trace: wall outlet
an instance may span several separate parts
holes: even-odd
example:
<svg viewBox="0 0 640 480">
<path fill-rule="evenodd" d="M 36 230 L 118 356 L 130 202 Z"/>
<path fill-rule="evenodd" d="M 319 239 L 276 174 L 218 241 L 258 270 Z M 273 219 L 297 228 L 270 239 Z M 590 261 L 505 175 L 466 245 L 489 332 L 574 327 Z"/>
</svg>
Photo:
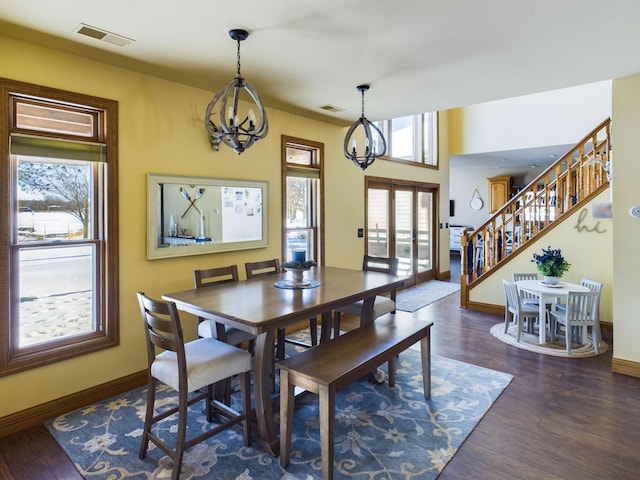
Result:
<svg viewBox="0 0 640 480">
<path fill-rule="evenodd" d="M 629 212 L 632 217 L 640 218 L 640 206 L 635 206 L 630 209 Z"/>
</svg>

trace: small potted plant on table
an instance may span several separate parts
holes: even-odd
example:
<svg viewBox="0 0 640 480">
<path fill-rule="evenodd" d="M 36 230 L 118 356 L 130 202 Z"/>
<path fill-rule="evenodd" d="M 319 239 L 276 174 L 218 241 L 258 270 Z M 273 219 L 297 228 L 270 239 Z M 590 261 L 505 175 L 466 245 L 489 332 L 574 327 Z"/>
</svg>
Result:
<svg viewBox="0 0 640 480">
<path fill-rule="evenodd" d="M 550 246 L 542 250 L 542 254 L 534 253 L 533 258 L 531 261 L 536 263 L 536 267 L 538 271 L 544 278 L 544 282 L 550 285 L 554 285 L 558 283 L 559 279 L 568 271 L 571 265 L 563 256 L 560 249 L 552 249 Z"/>
</svg>

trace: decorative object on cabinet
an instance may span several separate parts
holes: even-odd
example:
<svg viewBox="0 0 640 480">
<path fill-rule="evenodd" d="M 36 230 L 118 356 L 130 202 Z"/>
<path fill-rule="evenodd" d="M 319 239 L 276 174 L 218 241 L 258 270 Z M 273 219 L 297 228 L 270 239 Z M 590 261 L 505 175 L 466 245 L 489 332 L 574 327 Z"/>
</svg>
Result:
<svg viewBox="0 0 640 480">
<path fill-rule="evenodd" d="M 364 116 L 364 93 L 371 87 L 368 85 L 360 85 L 356 88 L 361 92 L 362 98 L 362 105 L 361 116 L 349 129 L 345 137 L 344 144 L 344 153 L 345 157 L 351 160 L 363 170 L 372 164 L 377 159 L 386 154 L 386 142 L 382 133 L 378 127 Z M 357 137 L 362 143 L 362 150 L 358 154 L 358 149 Z M 362 126 L 362 133 L 355 133 L 361 131 L 357 128 Z"/>
<path fill-rule="evenodd" d="M 494 213 L 498 210 L 509 200 L 511 193 L 512 176 L 501 176 L 497 177 L 488 178 L 489 196 L 489 213 Z"/>
<path fill-rule="evenodd" d="M 220 142 L 232 148 L 236 153 L 241 154 L 256 141 L 265 138 L 268 132 L 268 121 L 264 107 L 256 90 L 241 76 L 240 65 L 240 42 L 246 39 L 249 34 L 245 29 L 233 29 L 229 31 L 230 37 L 237 41 L 237 72 L 232 81 L 220 90 L 209 104 L 206 111 L 205 122 L 206 128 L 209 134 L 212 147 L 215 151 L 219 150 Z M 248 109 L 246 115 L 239 110 L 241 94 L 243 96 L 242 100 L 252 100 L 257 110 L 258 120 L 252 107 Z"/>
<path fill-rule="evenodd" d="M 483 208 L 484 203 L 481 197 L 477 188 L 476 188 L 473 193 L 471 199 L 469 203 L 470 208 L 476 211 L 478 211 Z"/>
</svg>

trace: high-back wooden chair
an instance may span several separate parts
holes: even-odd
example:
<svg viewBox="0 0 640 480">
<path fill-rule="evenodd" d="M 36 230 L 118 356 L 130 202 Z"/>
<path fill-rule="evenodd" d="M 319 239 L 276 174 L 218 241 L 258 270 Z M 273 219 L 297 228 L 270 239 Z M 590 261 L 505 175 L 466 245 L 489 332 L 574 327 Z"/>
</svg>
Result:
<svg viewBox="0 0 640 480">
<path fill-rule="evenodd" d="M 146 412 L 139 454 L 140 459 L 145 459 L 149 441 L 152 442 L 173 460 L 172 480 L 179 478 L 185 450 L 230 427 L 242 423 L 244 432 L 244 442 L 247 447 L 251 445 L 251 409 L 250 386 L 251 354 L 241 349 L 212 338 L 200 338 L 185 344 L 178 313 L 175 303 L 150 299 L 142 292 L 137 293 L 144 324 L 148 365 L 148 388 Z M 214 411 L 218 410 L 226 418 L 222 423 L 187 440 L 187 422 L 188 406 L 204 399 L 207 421 L 213 421 Z M 239 374 L 242 400 L 242 414 L 213 399 L 213 384 Z M 178 391 L 178 405 L 155 415 L 155 394 L 158 381 Z M 151 431 L 152 425 L 166 418 L 178 413 L 175 448 L 171 448 L 159 434 Z M 204 392 L 189 398 L 190 393 L 198 391 L 206 386 Z M 159 431 L 168 431 L 168 427 Z"/>
<path fill-rule="evenodd" d="M 281 273 L 282 271 L 279 260 L 276 257 L 275 259 L 253 262 L 249 262 L 245 263 L 245 267 L 247 279 L 265 275 L 272 275 Z M 285 359 L 285 343 L 287 342 L 306 347 L 310 346 L 293 340 L 286 340 L 286 332 L 284 328 L 279 328 L 277 332 L 276 351 L 276 359 L 279 361 Z M 317 318 L 313 318 L 309 320 L 311 340 L 311 346 L 317 345 L 318 334 L 317 329 Z"/>
<path fill-rule="evenodd" d="M 398 264 L 398 258 L 377 257 L 364 255 L 362 269 L 364 271 L 372 271 L 392 274 L 397 276 Z M 396 289 L 389 292 L 389 297 L 381 295 L 376 295 L 373 310 L 373 319 L 377 318 L 388 313 L 395 313 Z M 352 304 L 338 308 L 334 312 L 334 336 L 338 336 L 340 332 L 341 315 L 344 313 L 354 315 L 360 317 L 365 300 L 361 300 Z"/>
<path fill-rule="evenodd" d="M 249 332 L 230 327 L 226 327 L 223 323 L 216 322 L 215 319 L 205 319 L 199 318 L 198 335 L 205 338 L 214 338 L 236 346 L 247 343 L 249 351 L 253 351 L 255 336 Z M 221 267 L 194 270 L 194 282 L 195 288 L 203 288 L 212 287 L 221 284 L 233 282 L 237 282 L 239 278 L 237 265 L 230 265 Z"/>
</svg>

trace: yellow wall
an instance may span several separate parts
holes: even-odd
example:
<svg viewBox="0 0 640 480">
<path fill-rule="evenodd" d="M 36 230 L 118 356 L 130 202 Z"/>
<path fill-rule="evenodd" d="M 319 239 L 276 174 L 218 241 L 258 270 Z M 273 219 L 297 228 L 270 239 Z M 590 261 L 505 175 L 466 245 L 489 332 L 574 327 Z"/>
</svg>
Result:
<svg viewBox="0 0 640 480">
<path fill-rule="evenodd" d="M 614 256 L 613 265 L 615 286 L 613 298 L 613 311 L 615 319 L 614 338 L 614 358 L 636 362 L 640 362 L 640 347 L 638 339 L 640 335 L 640 256 L 638 246 L 640 235 L 640 218 L 630 217 L 629 208 L 640 205 L 640 192 L 638 185 L 640 178 L 640 167 L 638 143 L 638 132 L 640 132 L 640 75 L 613 81 L 613 113 L 612 142 L 614 154 L 613 165 L 613 221 L 616 234 L 613 241 Z"/>
<path fill-rule="evenodd" d="M 244 262 L 281 256 L 280 227 L 280 140 L 282 134 L 325 143 L 326 264 L 359 269 L 365 244 L 356 234 L 358 227 L 364 227 L 364 177 L 361 170 L 344 158 L 341 147 L 346 129 L 269 108 L 270 135 L 239 156 L 223 145 L 218 153 L 212 151 L 203 125 L 204 111 L 214 92 L 198 89 L 0 36 L 0 76 L 11 79 L 112 99 L 119 101 L 120 301 L 120 346 L 114 348 L 6 377 L 0 377 L 0 417 L 145 369 L 143 329 L 135 296 L 136 291 L 143 290 L 151 296 L 192 287 L 192 269 L 236 263 L 242 267 Z M 146 177 L 147 172 L 260 180 L 269 181 L 269 247 L 262 249 L 148 261 L 146 257 Z M 366 170 L 367 175 L 400 178 L 444 184 L 441 214 L 448 215 L 447 163 L 438 171 L 379 161 Z M 448 231 L 442 229 L 444 240 L 441 244 L 442 270 L 448 270 Z M 211 82 L 218 89 L 232 77 L 230 72 L 229 77 Z"/>
<path fill-rule="evenodd" d="M 557 225 L 538 243 L 527 248 L 519 255 L 484 281 L 470 292 L 470 301 L 500 305 L 505 305 L 503 279 L 511 280 L 513 273 L 536 272 L 535 264 L 531 262 L 534 253 L 541 253 L 542 248 L 548 246 L 561 249 L 564 256 L 572 266 L 562 278 L 565 282 L 578 283 L 583 278 L 603 283 L 600 307 L 600 317 L 602 322 L 613 323 L 612 303 L 613 289 L 613 251 L 611 247 L 614 236 L 614 226 L 611 219 L 594 219 L 589 204 L 583 214 L 581 208 L 567 220 Z M 590 203 L 609 202 L 610 197 L 608 189 Z M 581 215 L 585 216 L 580 220 Z"/>
</svg>

